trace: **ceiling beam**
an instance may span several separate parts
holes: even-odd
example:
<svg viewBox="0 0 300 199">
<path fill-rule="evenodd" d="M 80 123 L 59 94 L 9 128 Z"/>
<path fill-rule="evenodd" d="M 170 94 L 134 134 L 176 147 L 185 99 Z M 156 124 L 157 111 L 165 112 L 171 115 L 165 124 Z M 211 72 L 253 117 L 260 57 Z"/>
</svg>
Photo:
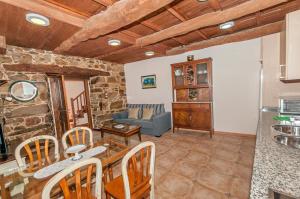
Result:
<svg viewBox="0 0 300 199">
<path fill-rule="evenodd" d="M 186 21 L 187 21 L 187 19 L 173 8 L 172 7 L 168 7 L 167 10 L 174 16 L 178 19 L 183 22 Z M 197 35 L 199 35 L 204 39 L 208 39 L 208 38 L 202 31 L 198 30 L 195 31 L 199 34 Z"/>
<path fill-rule="evenodd" d="M 86 17 L 74 12 L 64 8 L 48 2 L 41 0 L 0 0 L 0 2 L 1 2 L 17 7 L 34 12 L 39 13 L 51 18 L 70 24 L 78 27 L 82 27 L 86 19 Z"/>
<path fill-rule="evenodd" d="M 151 13 L 165 6 L 174 1 L 175 0 L 123 0 L 115 3 L 104 11 L 97 14 L 89 18 L 85 23 L 81 30 L 77 32 L 72 36 L 55 49 L 56 52 L 65 52 L 69 50 L 81 42 L 84 41 L 108 34 L 125 26 L 137 21 Z"/>
<path fill-rule="evenodd" d="M 106 7 L 108 7 L 115 3 L 115 1 L 113 0 L 92 0 Z"/>
<path fill-rule="evenodd" d="M 223 36 L 216 37 L 208 40 L 193 43 L 186 46 L 180 47 L 176 47 L 172 49 L 167 51 L 167 55 L 172 55 L 179 54 L 190 51 L 197 50 L 213 46 L 220 45 L 228 43 L 243 41 L 252 39 L 279 32 L 282 30 L 283 26 L 283 21 L 278 21 L 280 22 L 277 22 L 258 27 L 241 31 L 239 32 Z"/>
<path fill-rule="evenodd" d="M 162 30 L 160 27 L 152 23 L 147 21 L 143 21 L 142 23 L 141 21 L 141 24 L 153 30 L 158 31 Z M 180 44 L 184 44 L 183 45 L 187 43 L 183 40 L 179 38 L 172 38 L 172 39 Z"/>
<path fill-rule="evenodd" d="M 209 6 L 215 10 L 215 11 L 220 10 L 222 10 L 221 4 L 220 4 L 219 0 L 208 0 L 208 2 Z"/>
<path fill-rule="evenodd" d="M 215 25 L 239 18 L 246 15 L 258 12 L 258 11 L 263 10 L 288 1 L 289 0 L 251 0 L 231 8 L 225 9 L 227 10 L 213 12 L 199 16 L 181 23 L 160 31 L 137 39 L 137 45 L 144 46 L 156 43 L 166 39 L 174 37 L 185 34 L 197 30 L 201 28 Z"/>
<path fill-rule="evenodd" d="M 34 72 L 38 72 L 50 74 L 57 74 L 68 75 L 83 76 L 108 76 L 111 74 L 108 72 L 94 69 L 82 68 L 74 66 L 66 66 L 62 67 L 57 65 L 47 64 L 4 64 L 3 66 L 6 70 L 13 71 L 19 71 Z"/>
<path fill-rule="evenodd" d="M 0 36 L 0 54 L 5 54 L 6 52 L 6 38 L 4 36 Z"/>
</svg>

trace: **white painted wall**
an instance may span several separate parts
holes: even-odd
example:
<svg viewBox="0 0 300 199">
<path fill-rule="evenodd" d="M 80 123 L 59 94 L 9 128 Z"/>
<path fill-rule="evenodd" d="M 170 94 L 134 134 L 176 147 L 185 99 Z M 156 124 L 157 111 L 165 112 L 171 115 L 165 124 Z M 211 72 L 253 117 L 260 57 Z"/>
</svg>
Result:
<svg viewBox="0 0 300 199">
<path fill-rule="evenodd" d="M 133 63 L 125 64 L 125 71 L 127 95 L 128 103 L 164 103 L 168 111 L 171 111 L 172 94 L 171 71 L 170 64 L 179 62 L 186 61 L 186 56 L 192 54 L 197 59 L 211 57 L 213 60 L 213 71 L 214 119 L 216 131 L 245 133 L 250 134 L 255 134 L 258 118 L 259 91 L 260 57 L 260 38 L 248 41 L 235 43 L 212 47 L 205 49 L 178 55 L 150 59 Z M 147 75 L 156 74 L 157 78 L 157 89 L 141 89 L 141 76 Z"/>
</svg>

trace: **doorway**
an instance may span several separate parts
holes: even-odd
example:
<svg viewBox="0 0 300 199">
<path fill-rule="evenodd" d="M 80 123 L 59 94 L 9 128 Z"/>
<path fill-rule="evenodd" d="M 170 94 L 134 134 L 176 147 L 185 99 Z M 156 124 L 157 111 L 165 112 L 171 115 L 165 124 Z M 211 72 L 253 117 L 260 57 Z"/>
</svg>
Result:
<svg viewBox="0 0 300 199">
<path fill-rule="evenodd" d="M 51 98 L 53 114 L 54 121 L 57 138 L 60 139 L 65 132 L 70 129 L 76 127 L 81 126 L 92 127 L 92 122 L 90 106 L 89 93 L 88 79 L 80 78 L 76 77 L 72 77 L 60 75 L 61 76 L 49 76 L 49 81 Z"/>
</svg>

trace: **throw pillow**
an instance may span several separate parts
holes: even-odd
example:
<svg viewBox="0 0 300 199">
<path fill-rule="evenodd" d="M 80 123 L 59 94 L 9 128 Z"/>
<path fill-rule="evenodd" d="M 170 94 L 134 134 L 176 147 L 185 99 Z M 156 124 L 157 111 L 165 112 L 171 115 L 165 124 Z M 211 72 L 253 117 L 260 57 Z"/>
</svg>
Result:
<svg viewBox="0 0 300 199">
<path fill-rule="evenodd" d="M 153 115 L 153 108 L 144 108 L 143 110 L 143 114 L 142 119 L 145 120 L 151 120 Z"/>
<path fill-rule="evenodd" d="M 128 109 L 128 118 L 131 119 L 138 119 L 139 108 L 132 108 Z"/>
</svg>

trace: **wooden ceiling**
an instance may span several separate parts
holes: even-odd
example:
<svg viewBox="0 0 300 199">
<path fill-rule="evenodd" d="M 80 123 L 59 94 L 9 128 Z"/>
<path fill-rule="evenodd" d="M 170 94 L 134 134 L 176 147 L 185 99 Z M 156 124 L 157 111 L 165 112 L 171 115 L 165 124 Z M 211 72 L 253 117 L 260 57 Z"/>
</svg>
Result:
<svg viewBox="0 0 300 199">
<path fill-rule="evenodd" d="M 180 53 L 191 50 L 203 48 L 224 43 L 231 42 L 230 38 L 234 37 L 233 41 L 248 39 L 279 31 L 277 22 L 284 21 L 286 13 L 300 9 L 300 0 L 209 0 L 202 2 L 195 0 L 149 0 L 148 2 L 153 2 L 153 6 L 148 6 L 149 10 L 137 10 L 125 4 L 128 1 L 136 2 L 140 0 L 121 0 L 125 5 L 121 5 L 117 0 L 82 0 L 78 1 L 70 0 L 0 0 L 0 35 L 5 36 L 7 44 L 40 49 L 53 50 L 59 53 L 88 57 L 96 57 L 104 60 L 121 63 L 127 63 L 140 60 L 148 59 L 144 52 L 150 50 L 156 52 L 154 57 Z M 47 16 L 50 20 L 50 26 L 46 27 L 37 26 L 27 22 L 24 15 L 29 12 L 35 12 Z M 227 30 L 220 30 L 219 25 L 223 18 L 235 20 L 235 26 Z M 118 11 L 122 6 L 126 6 L 137 16 L 122 17 L 123 12 Z M 115 47 L 109 46 L 107 43 L 109 39 L 118 39 L 122 41 L 122 45 Z M 99 27 L 107 27 L 97 31 L 96 35 L 90 31 L 91 27 L 97 28 L 99 22 Z M 124 25 L 114 23 L 119 20 L 123 20 Z M 112 26 L 102 26 L 111 21 Z M 273 31 L 264 31 L 268 29 Z M 249 31 L 251 29 L 256 31 Z"/>
</svg>

